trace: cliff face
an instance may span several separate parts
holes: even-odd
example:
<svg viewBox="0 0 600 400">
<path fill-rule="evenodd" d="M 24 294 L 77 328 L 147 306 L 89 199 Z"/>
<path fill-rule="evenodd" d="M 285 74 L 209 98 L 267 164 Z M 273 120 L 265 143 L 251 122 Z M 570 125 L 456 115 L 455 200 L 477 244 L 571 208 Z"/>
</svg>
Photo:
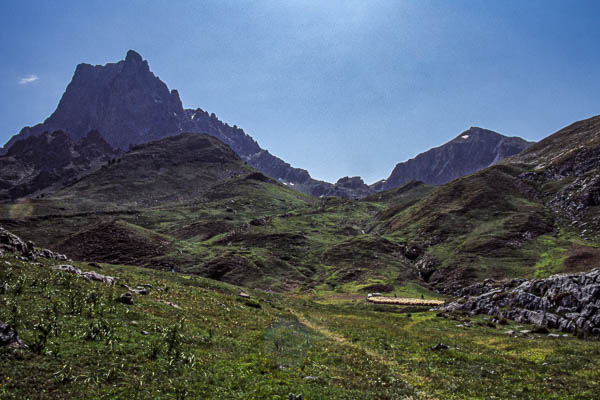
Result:
<svg viewBox="0 0 600 400">
<path fill-rule="evenodd" d="M 123 61 L 95 66 L 87 64 L 78 65 L 72 79 L 53 114 L 42 123 L 31 127 L 25 127 L 4 146 L 4 153 L 19 140 L 47 132 L 64 131 L 76 142 L 93 130 L 97 130 L 111 146 L 126 151 L 130 146 L 149 142 L 184 132 L 209 134 L 231 147 L 242 159 L 266 174 L 276 179 L 297 184 L 306 192 L 311 194 L 316 187 L 333 185 L 313 180 L 306 170 L 295 168 L 260 147 L 256 141 L 239 128 L 220 121 L 216 116 L 201 109 L 184 109 L 177 91 L 171 89 L 151 72 L 147 61 L 134 51 L 130 50 Z"/>
<path fill-rule="evenodd" d="M 397 164 L 388 178 L 373 185 L 374 190 L 387 190 L 395 188 L 413 180 L 421 181 L 427 184 L 439 185 L 447 183 L 455 179 L 475 172 L 490 166 L 505 158 L 519 153 L 529 147 L 532 143 L 517 137 L 508 137 L 492 131 L 476 127 L 472 127 L 449 142 L 441 146 L 420 154 L 411 160 Z"/>
<path fill-rule="evenodd" d="M 139 54 L 129 50 L 125 60 L 103 66 L 94 66 L 87 64 L 78 64 L 73 77 L 53 114 L 42 123 L 31 128 L 27 127 L 9 141 L 4 148 L 9 148 L 16 140 L 48 131 L 62 130 L 66 132 L 76 141 L 92 130 L 98 130 L 111 146 L 125 150 L 131 145 L 154 140 L 165 135 L 179 132 L 181 128 L 181 118 L 184 113 L 177 91 L 172 91 L 150 71 L 148 64 Z"/>
</svg>

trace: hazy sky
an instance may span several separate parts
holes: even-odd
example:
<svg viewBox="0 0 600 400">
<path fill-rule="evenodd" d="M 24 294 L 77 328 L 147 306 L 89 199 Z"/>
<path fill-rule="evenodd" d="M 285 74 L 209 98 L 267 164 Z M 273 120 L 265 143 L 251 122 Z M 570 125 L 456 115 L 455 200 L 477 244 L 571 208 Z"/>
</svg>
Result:
<svg viewBox="0 0 600 400">
<path fill-rule="evenodd" d="M 24 126 L 41 122 L 53 112 L 78 63 L 105 64 L 123 59 L 128 49 L 135 49 L 149 62 L 151 70 L 170 87 L 178 89 L 186 108 L 202 107 L 230 124 L 237 124 L 269 151 L 297 167 L 307 168 L 313 177 L 335 182 L 339 177 L 360 175 L 369 183 L 387 177 L 395 164 L 451 139 L 473 125 L 532 140 L 539 139 L 577 120 L 600 114 L 600 1 L 491 1 L 377 1 L 373 0 L 183 1 L 93 1 L 4 1 L 0 2 L 0 141 L 4 143 Z"/>
</svg>

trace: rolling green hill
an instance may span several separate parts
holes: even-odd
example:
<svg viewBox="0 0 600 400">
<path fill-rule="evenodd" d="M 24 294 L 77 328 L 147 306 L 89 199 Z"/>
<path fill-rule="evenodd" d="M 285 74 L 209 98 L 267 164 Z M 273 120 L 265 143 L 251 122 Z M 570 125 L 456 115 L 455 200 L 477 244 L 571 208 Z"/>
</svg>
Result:
<svg viewBox="0 0 600 400">
<path fill-rule="evenodd" d="M 177 274 L 124 265 L 72 263 L 77 268 L 118 278 L 114 285 L 88 280 L 67 271 L 53 270 L 58 261 L 40 258 L 34 263 L 15 259 L 13 252 L 0 255 L 0 320 L 15 329 L 26 349 L 0 346 L 0 399 L 100 399 L 144 398 L 161 399 L 289 399 L 291 393 L 297 399 L 378 399 L 549 398 L 593 398 L 599 389 L 599 350 L 597 342 L 568 337 L 554 338 L 539 334 L 519 334 L 519 330 L 535 328 L 510 322 L 492 323 L 480 316 L 443 318 L 417 307 L 380 306 L 366 303 L 363 296 L 346 297 L 342 302 L 315 301 L 309 296 L 291 296 L 239 287 L 193 275 Z M 133 305 L 120 302 L 121 294 L 141 288 L 146 294 L 133 294 Z M 431 351 L 442 342 L 448 349 Z"/>
<path fill-rule="evenodd" d="M 207 135 L 180 135 L 136 147 L 94 173 L 47 198 L 1 205 L 7 218 L 1 221 L 8 228 L 45 246 L 61 250 L 75 259 L 139 265 L 160 269 L 171 269 L 269 290 L 323 293 L 352 293 L 377 287 L 391 293 L 415 284 L 448 292 L 479 279 L 514 277 L 544 277 L 556 272 L 588 269 L 597 264 L 599 184 L 598 167 L 599 117 L 571 125 L 516 156 L 496 165 L 437 187 L 415 182 L 356 201 L 334 198 L 314 198 L 300 193 L 265 176 L 244 163 L 226 145 Z"/>
</svg>

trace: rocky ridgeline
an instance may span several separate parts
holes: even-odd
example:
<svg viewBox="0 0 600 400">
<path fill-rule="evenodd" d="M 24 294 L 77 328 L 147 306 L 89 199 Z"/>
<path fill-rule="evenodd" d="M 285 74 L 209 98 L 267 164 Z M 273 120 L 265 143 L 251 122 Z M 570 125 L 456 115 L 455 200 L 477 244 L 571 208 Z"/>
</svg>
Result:
<svg viewBox="0 0 600 400">
<path fill-rule="evenodd" d="M 44 249 L 36 248 L 33 242 L 29 241 L 25 242 L 20 238 L 1 227 L 0 228 L 0 256 L 6 252 L 17 253 L 22 255 L 16 255 L 16 257 L 24 261 L 33 261 L 38 257 L 59 260 L 68 260 L 66 255 L 54 252 L 48 249 Z"/>
<path fill-rule="evenodd" d="M 464 298 L 438 308 L 439 311 L 449 312 L 464 311 L 474 314 L 486 314 L 500 318 L 505 318 L 521 323 L 529 323 L 583 336 L 600 336 L 600 268 L 596 268 L 592 272 L 568 275 L 555 275 L 545 279 L 537 280 L 513 279 L 509 281 L 498 282 L 489 280 L 459 290 L 457 294 Z"/>
</svg>

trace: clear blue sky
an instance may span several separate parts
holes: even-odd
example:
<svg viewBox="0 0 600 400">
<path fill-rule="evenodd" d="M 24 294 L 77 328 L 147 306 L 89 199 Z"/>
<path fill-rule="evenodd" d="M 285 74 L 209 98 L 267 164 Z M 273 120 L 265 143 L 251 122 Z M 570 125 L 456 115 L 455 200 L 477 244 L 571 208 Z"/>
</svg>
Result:
<svg viewBox="0 0 600 400">
<path fill-rule="evenodd" d="M 491 1 L 272 0 L 79 1 L 1 1 L 0 6 L 0 139 L 3 143 L 24 126 L 41 122 L 54 110 L 78 63 L 103 64 L 120 60 L 131 47 L 150 62 L 151 69 L 171 88 L 179 89 L 185 108 L 199 107 L 217 114 L 223 121 L 240 126 L 266 149 L 297 167 L 307 168 L 314 177 L 331 181 L 347 175 L 360 175 L 369 183 L 388 176 L 394 165 L 453 138 L 473 125 L 532 140 L 539 139 L 576 120 L 600 114 L 600 1 Z"/>
</svg>

